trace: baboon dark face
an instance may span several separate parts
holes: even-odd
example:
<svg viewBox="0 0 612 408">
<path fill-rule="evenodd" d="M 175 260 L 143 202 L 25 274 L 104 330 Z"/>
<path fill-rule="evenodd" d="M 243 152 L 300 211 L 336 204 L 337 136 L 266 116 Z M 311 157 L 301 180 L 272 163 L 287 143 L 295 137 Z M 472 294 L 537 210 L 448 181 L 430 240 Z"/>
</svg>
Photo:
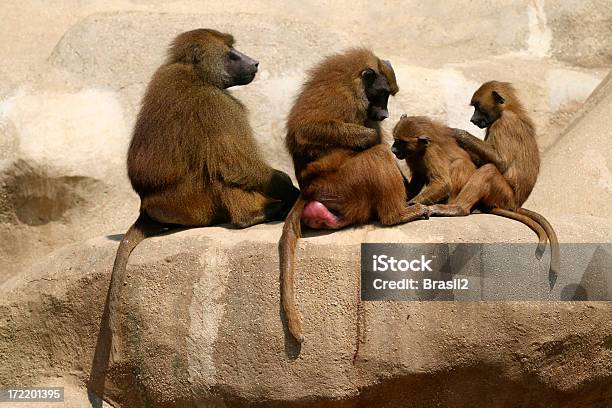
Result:
<svg viewBox="0 0 612 408">
<path fill-rule="evenodd" d="M 482 129 L 490 126 L 494 123 L 497 118 L 488 112 L 476 101 L 473 105 L 474 109 L 474 112 L 470 120 L 472 123 Z"/>
<path fill-rule="evenodd" d="M 374 69 L 368 68 L 362 72 L 362 78 L 363 80 L 365 93 L 369 103 L 367 111 L 368 120 L 381 121 L 389 117 L 387 105 L 390 92 L 390 85 L 385 75 L 376 72 Z"/>
<path fill-rule="evenodd" d="M 253 80 L 258 69 L 258 61 L 238 51 L 234 46 L 234 40 L 233 35 L 210 29 L 197 29 L 179 34 L 170 45 L 167 64 L 180 63 L 193 65 L 194 69 L 204 82 L 220 88 L 227 88 L 239 85 L 246 85 Z"/>
<path fill-rule="evenodd" d="M 225 69 L 227 76 L 226 87 L 245 85 L 250 83 L 254 78 L 258 70 L 258 66 L 259 62 L 232 47 L 229 50 L 225 65 Z"/>
<path fill-rule="evenodd" d="M 402 160 L 406 158 L 407 154 L 406 142 L 404 141 L 399 139 L 395 139 L 391 149 L 392 153 L 400 160 Z"/>
<path fill-rule="evenodd" d="M 494 90 L 484 94 L 480 88 L 474 95 L 471 101 L 471 105 L 474 107 L 474 113 L 470 121 L 481 129 L 490 127 L 500 116 L 505 100 L 498 92 Z"/>
<path fill-rule="evenodd" d="M 394 142 L 391 149 L 394 155 L 400 160 L 406 159 L 409 156 L 414 156 L 424 151 L 429 144 L 430 140 L 427 134 L 430 130 L 430 127 L 424 123 L 424 117 L 408 117 L 407 114 L 402 114 L 400 120 L 395 126 L 393 132 Z"/>
<path fill-rule="evenodd" d="M 472 123 L 482 129 L 488 127 L 491 123 L 489 118 L 486 112 L 480 110 L 480 108 L 476 106 L 474 106 L 474 112 L 470 120 Z"/>
<path fill-rule="evenodd" d="M 417 153 L 422 152 L 426 148 L 429 143 L 429 138 L 425 135 L 421 135 L 414 137 L 407 137 L 399 139 L 395 139 L 391 149 L 393 154 L 400 160 L 406 159 L 406 157 L 411 156 Z"/>
</svg>

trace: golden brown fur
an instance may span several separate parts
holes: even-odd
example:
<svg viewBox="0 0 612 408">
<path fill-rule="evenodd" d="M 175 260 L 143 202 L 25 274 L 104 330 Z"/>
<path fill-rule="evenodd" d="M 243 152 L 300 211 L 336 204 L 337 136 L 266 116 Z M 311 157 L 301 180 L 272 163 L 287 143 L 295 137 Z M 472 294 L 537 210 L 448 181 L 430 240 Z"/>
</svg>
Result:
<svg viewBox="0 0 612 408">
<path fill-rule="evenodd" d="M 227 222 L 243 227 L 264 221 L 264 208 L 278 202 L 279 197 L 297 195 L 286 174 L 273 169 L 261 158 L 248 119 L 246 108 L 223 87 L 223 74 L 220 63 L 227 49 L 233 45 L 233 37 L 211 30 L 195 30 L 178 36 L 171 46 L 167 63 L 161 66 L 154 75 L 145 94 L 128 153 L 128 172 L 133 188 L 142 197 L 141 211 L 159 222 L 193 226 L 204 226 Z M 194 58 L 204 63 L 192 63 Z M 193 44 L 200 45 L 195 50 Z"/>
<path fill-rule="evenodd" d="M 535 127 L 531 119 L 516 96 L 516 91 L 510 83 L 491 81 L 484 84 L 474 94 L 471 101 L 472 105 L 477 104 L 485 111 L 490 113 L 496 120 L 487 128 L 485 140 L 497 153 L 500 160 L 495 160 L 499 170 L 512 188 L 514 193 L 514 205 L 519 208 L 527 199 L 536 183 L 539 172 L 540 161 L 539 152 L 535 136 Z M 493 96 L 493 91 L 502 96 L 505 101 L 501 104 L 496 103 Z M 486 154 L 482 155 L 478 149 L 471 149 L 484 160 L 490 156 Z M 472 145 L 468 143 L 466 147 Z"/>
<path fill-rule="evenodd" d="M 127 158 L 128 173 L 131 183 L 141 200 L 140 216 L 125 235 L 119 247 L 113 268 L 108 301 L 110 330 L 112 335 L 111 359 L 120 359 L 118 336 L 119 328 L 116 318 L 116 309 L 120 303 L 120 291 L 129 255 L 140 241 L 171 226 L 206 226 L 228 222 L 240 228 L 271 220 L 280 220 L 293 204 L 299 193 L 287 175 L 272 168 L 261 158 L 249 124 L 246 108 L 225 89 L 250 82 L 255 75 L 258 63 L 233 48 L 234 39 L 231 35 L 208 29 L 199 29 L 180 34 L 171 44 L 166 62 L 155 72 L 146 91 L 135 127 Z"/>
<path fill-rule="evenodd" d="M 293 278 L 295 266 L 295 249 L 297 240 L 301 235 L 301 218 L 304 207 L 308 202 L 319 201 L 341 218 L 341 226 L 365 223 L 376 218 L 386 226 L 423 217 L 426 211 L 424 206 L 407 207 L 404 180 L 387 145 L 381 144 L 381 131 L 378 121 L 369 120 L 372 102 L 366 94 L 374 92 L 364 84 L 364 73 L 369 70 L 375 73 L 376 79 L 374 83 L 383 86 L 385 93 L 393 95 L 399 90 L 390 64 L 379 59 L 370 51 L 362 48 L 351 50 L 326 58 L 309 72 L 309 77 L 297 98 L 288 118 L 286 144 L 293 158 L 296 175 L 302 191 L 300 197 L 286 220 L 279 246 L 282 287 L 282 298 L 290 332 L 300 343 L 303 339 L 302 329 L 293 293 Z M 380 108 L 386 110 L 386 98 Z"/>
<path fill-rule="evenodd" d="M 420 116 L 408 117 L 404 114 L 393 130 L 395 141 L 393 147 L 394 152 L 398 158 L 405 158 L 407 164 L 410 169 L 411 176 L 408 188 L 408 193 L 411 198 L 410 203 L 418 203 L 428 205 L 448 202 L 453 203 L 468 181 L 476 171 L 476 167 L 467 152 L 459 146 L 453 136 L 455 130 L 428 118 Z M 487 208 L 488 212 L 522 222 L 536 232 L 540 241 L 537 252 L 538 258 L 545 251 L 547 236 L 542 227 L 530 218 L 510 210 L 499 208 Z"/>
<path fill-rule="evenodd" d="M 472 121 L 479 126 L 487 128 L 484 141 L 477 138 L 464 131 L 455 131 L 453 135 L 461 146 L 468 151 L 480 167 L 471 176 L 456 198 L 450 201 L 448 205 L 435 205 L 430 208 L 430 215 L 451 216 L 468 215 L 475 206 L 487 211 L 506 216 L 508 211 L 517 213 L 538 223 L 545 231 L 551 244 L 551 277 L 557 274 L 559 267 L 559 248 L 556 234 L 548 221 L 543 216 L 520 207 L 527 200 L 536 182 L 539 171 L 539 152 L 535 136 L 535 126 L 520 102 L 512 85 L 504 82 L 491 81 L 482 85 L 473 95 L 471 103 L 475 110 Z"/>
<path fill-rule="evenodd" d="M 410 181 L 408 187 L 408 193 L 411 202 L 429 205 L 439 203 L 456 197 L 476 168 L 466 151 L 459 146 L 452 136 L 454 130 L 424 116 L 402 117 L 394 127 L 393 134 L 395 141 L 394 150 L 398 149 L 398 141 L 405 143 L 405 159 L 410 171 Z"/>
<path fill-rule="evenodd" d="M 308 72 L 308 78 L 288 115 L 286 145 L 293 158 L 297 179 L 301 180 L 301 172 L 308 163 L 337 148 L 344 148 L 354 151 L 362 151 L 381 142 L 379 122 L 368 120 L 367 113 L 368 102 L 361 77 L 363 70 L 369 67 L 388 78 L 389 92 L 393 96 L 399 89 L 392 69 L 368 50 L 363 48 L 358 48 L 330 56 Z"/>
</svg>

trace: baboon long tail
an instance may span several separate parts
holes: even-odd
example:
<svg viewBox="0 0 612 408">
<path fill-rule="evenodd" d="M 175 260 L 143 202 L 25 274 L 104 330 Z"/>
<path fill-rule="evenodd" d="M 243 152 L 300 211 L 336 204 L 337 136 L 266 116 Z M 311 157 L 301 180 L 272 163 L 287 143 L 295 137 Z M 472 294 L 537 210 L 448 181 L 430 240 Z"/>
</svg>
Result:
<svg viewBox="0 0 612 408">
<path fill-rule="evenodd" d="M 524 208 L 519 208 L 516 212 L 526 215 L 541 225 L 546 232 L 551 246 L 551 263 L 549 273 L 551 278 L 557 276 L 560 269 L 560 250 L 558 238 L 552 226 L 545 217 L 538 213 Z M 554 283 L 551 279 L 551 287 Z"/>
<path fill-rule="evenodd" d="M 301 194 L 288 215 L 285 221 L 281 238 L 279 242 L 279 253 L 281 288 L 281 299 L 287 320 L 289 331 L 298 343 L 302 343 L 304 339 L 300 316 L 296 303 L 294 288 L 295 260 L 295 254 L 298 239 L 301 237 L 301 217 L 306 203 Z"/>
<path fill-rule="evenodd" d="M 165 229 L 164 225 L 156 222 L 151 219 L 145 214 L 141 213 L 138 218 L 125 234 L 119 245 L 113 267 L 108 295 L 108 322 L 110 333 L 111 342 L 110 357 L 111 362 L 117 362 L 121 360 L 122 356 L 120 342 L 120 326 L 118 320 L 118 309 L 121 302 L 121 290 L 125 280 L 126 269 L 129 257 L 134 248 L 147 237 L 157 234 Z"/>
<path fill-rule="evenodd" d="M 512 219 L 516 220 L 524 224 L 534 231 L 538 235 L 539 241 L 538 245 L 536 249 L 535 255 L 537 259 L 541 259 L 545 251 L 546 247 L 547 239 L 547 235 L 545 229 L 537 222 L 527 215 L 512 211 L 499 208 L 492 208 L 489 212 L 493 214 Z"/>
</svg>

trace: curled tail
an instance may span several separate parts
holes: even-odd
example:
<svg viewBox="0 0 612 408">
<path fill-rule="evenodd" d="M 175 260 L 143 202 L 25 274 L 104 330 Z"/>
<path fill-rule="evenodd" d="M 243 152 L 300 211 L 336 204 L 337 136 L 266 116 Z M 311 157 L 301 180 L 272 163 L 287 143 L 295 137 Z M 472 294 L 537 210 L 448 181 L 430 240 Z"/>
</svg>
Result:
<svg viewBox="0 0 612 408">
<path fill-rule="evenodd" d="M 524 208 L 519 208 L 516 212 L 526 215 L 541 225 L 546 232 L 551 246 L 551 262 L 549 272 L 549 277 L 551 284 L 551 289 L 553 287 L 560 269 L 560 250 L 558 238 L 552 226 L 545 217 L 538 213 Z"/>
<path fill-rule="evenodd" d="M 285 221 L 281 238 L 279 242 L 279 256 L 281 279 L 281 299 L 287 320 L 289 330 L 298 343 L 302 343 L 304 339 L 302 331 L 301 321 L 295 298 L 294 287 L 295 259 L 295 253 L 298 239 L 301 237 L 301 218 L 305 205 L 305 201 L 301 195 L 300 196 L 289 213 Z"/>
<path fill-rule="evenodd" d="M 118 320 L 118 309 L 121 302 L 121 290 L 125 280 L 125 274 L 129 256 L 135 247 L 143 240 L 148 237 L 158 233 L 165 229 L 163 225 L 156 222 L 151 219 L 145 214 L 141 213 L 138 218 L 125 234 L 119 245 L 113 267 L 108 295 L 108 321 L 111 338 L 111 343 L 110 360 L 113 362 L 121 361 L 122 355 L 120 348 L 120 326 Z"/>
<path fill-rule="evenodd" d="M 541 259 L 544 253 L 546 248 L 547 238 L 547 234 L 544 228 L 537 222 L 527 215 L 512 211 L 500 208 L 492 208 L 489 212 L 496 215 L 516 220 L 523 223 L 531 229 L 538 235 L 539 241 L 535 254 L 537 259 Z"/>
</svg>

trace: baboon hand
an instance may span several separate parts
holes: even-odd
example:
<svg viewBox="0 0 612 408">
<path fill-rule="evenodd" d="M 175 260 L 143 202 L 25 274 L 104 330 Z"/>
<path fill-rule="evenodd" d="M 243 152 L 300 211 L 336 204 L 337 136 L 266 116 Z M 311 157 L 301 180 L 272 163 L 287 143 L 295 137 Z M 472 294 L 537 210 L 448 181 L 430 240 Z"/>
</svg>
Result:
<svg viewBox="0 0 612 408">
<path fill-rule="evenodd" d="M 407 206 L 403 211 L 405 215 L 402 217 L 401 222 L 408 222 L 421 219 L 429 219 L 429 210 L 427 206 L 417 203 L 415 203 Z"/>
<path fill-rule="evenodd" d="M 409 201 L 409 206 L 411 210 L 415 211 L 422 215 L 422 218 L 426 220 L 429 219 L 430 214 L 430 210 L 429 206 L 416 202 L 410 203 Z"/>
<path fill-rule="evenodd" d="M 357 145 L 356 145 L 359 150 L 365 150 L 377 144 L 379 140 L 378 136 L 378 132 L 374 129 L 364 127 L 363 137 L 357 141 Z"/>
</svg>

